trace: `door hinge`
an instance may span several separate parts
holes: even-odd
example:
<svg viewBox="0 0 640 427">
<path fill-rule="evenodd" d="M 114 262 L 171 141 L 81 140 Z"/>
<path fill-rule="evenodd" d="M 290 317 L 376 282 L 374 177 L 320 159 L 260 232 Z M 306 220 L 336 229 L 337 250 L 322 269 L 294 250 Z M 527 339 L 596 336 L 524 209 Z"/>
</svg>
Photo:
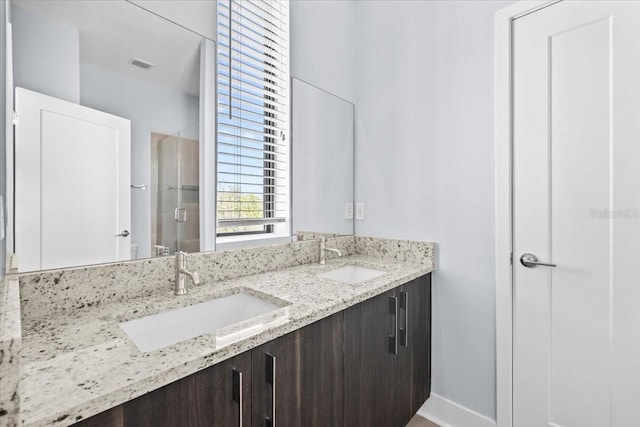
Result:
<svg viewBox="0 0 640 427">
<path fill-rule="evenodd" d="M 13 111 L 12 120 L 12 125 L 15 126 L 17 125 L 18 121 L 18 116 L 17 112 Z"/>
</svg>

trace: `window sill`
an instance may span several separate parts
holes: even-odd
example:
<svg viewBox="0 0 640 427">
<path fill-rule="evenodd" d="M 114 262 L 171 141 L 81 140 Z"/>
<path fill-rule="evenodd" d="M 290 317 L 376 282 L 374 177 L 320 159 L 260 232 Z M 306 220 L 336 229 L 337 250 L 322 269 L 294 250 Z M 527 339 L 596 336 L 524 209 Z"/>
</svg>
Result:
<svg viewBox="0 0 640 427">
<path fill-rule="evenodd" d="M 217 237 L 216 242 L 216 251 L 246 248 L 272 245 L 291 242 L 291 235 L 280 235 L 273 233 L 258 235 L 249 235 L 231 236 Z"/>
</svg>

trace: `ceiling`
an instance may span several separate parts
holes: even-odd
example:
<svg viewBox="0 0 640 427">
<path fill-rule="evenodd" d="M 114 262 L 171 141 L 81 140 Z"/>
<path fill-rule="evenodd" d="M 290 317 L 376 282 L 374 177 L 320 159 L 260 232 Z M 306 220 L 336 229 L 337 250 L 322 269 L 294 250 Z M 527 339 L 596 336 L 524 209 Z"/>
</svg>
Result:
<svg viewBox="0 0 640 427">
<path fill-rule="evenodd" d="M 80 61 L 85 62 L 115 72 L 198 96 L 199 92 L 200 45 L 202 36 L 173 23 L 124 0 L 13 0 L 13 5 L 78 29 L 80 42 Z M 146 70 L 129 64 L 134 57 L 155 64 L 152 68 Z"/>
</svg>

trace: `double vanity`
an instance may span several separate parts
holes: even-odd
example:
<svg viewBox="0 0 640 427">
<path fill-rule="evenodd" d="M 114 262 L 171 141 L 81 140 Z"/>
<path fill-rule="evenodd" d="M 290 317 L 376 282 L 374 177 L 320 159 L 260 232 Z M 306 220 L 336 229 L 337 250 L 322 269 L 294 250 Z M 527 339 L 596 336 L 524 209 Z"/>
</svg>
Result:
<svg viewBox="0 0 640 427">
<path fill-rule="evenodd" d="M 0 326 L 3 359 L 0 369 L 3 386 L 2 397 L 0 423 L 10 425 L 81 425 L 85 426 L 194 425 L 293 425 L 317 426 L 405 425 L 430 394 L 430 274 L 434 268 L 433 243 L 345 236 L 327 238 L 327 247 L 337 248 L 342 256 L 327 252 L 325 265 L 320 265 L 319 240 L 301 241 L 267 247 L 188 255 L 188 269 L 199 273 L 201 285 L 190 285 L 186 295 L 174 296 L 174 258 L 167 258 L 9 276 L 0 301 L 4 310 Z"/>
</svg>

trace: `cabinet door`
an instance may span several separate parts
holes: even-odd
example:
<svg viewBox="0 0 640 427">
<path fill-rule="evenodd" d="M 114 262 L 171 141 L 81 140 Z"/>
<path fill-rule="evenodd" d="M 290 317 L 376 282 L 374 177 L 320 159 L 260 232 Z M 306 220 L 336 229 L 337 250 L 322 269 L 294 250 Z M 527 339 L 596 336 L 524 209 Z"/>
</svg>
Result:
<svg viewBox="0 0 640 427">
<path fill-rule="evenodd" d="M 431 322 L 431 289 L 430 274 L 414 280 L 400 287 L 396 292 L 399 299 L 399 347 L 397 360 L 395 406 L 395 426 L 405 426 L 428 398 L 430 393 L 431 363 L 430 354 Z"/>
<path fill-rule="evenodd" d="M 395 303 L 393 290 L 344 310 L 344 330 L 345 338 L 344 349 L 345 371 L 345 427 L 375 426 L 394 427 L 394 407 L 396 356 L 391 350 L 389 336 L 395 334 L 395 318 L 390 312 L 390 303 Z"/>
<path fill-rule="evenodd" d="M 342 351 L 343 335 L 343 313 L 338 313 L 265 344 L 252 351 L 253 363 L 253 385 L 252 396 L 253 426 L 257 427 L 270 426 L 341 426 L 343 421 L 343 355 Z"/>
<path fill-rule="evenodd" d="M 176 427 L 221 426 L 219 427 L 238 426 L 251 427 L 251 352 L 246 352 L 233 358 L 201 371 L 83 421 L 79 425 L 86 427 L 90 426 L 111 427 L 155 427 L 159 426 Z M 242 411 L 240 411 L 240 401 L 242 401 Z"/>
<path fill-rule="evenodd" d="M 124 415 L 124 426 L 173 426 L 250 426 L 251 390 L 251 353 L 247 352 L 198 372 L 188 377 L 125 404 Z M 242 376 L 242 387 L 238 389 L 240 372 Z M 242 412 L 238 402 L 242 400 Z"/>
</svg>

